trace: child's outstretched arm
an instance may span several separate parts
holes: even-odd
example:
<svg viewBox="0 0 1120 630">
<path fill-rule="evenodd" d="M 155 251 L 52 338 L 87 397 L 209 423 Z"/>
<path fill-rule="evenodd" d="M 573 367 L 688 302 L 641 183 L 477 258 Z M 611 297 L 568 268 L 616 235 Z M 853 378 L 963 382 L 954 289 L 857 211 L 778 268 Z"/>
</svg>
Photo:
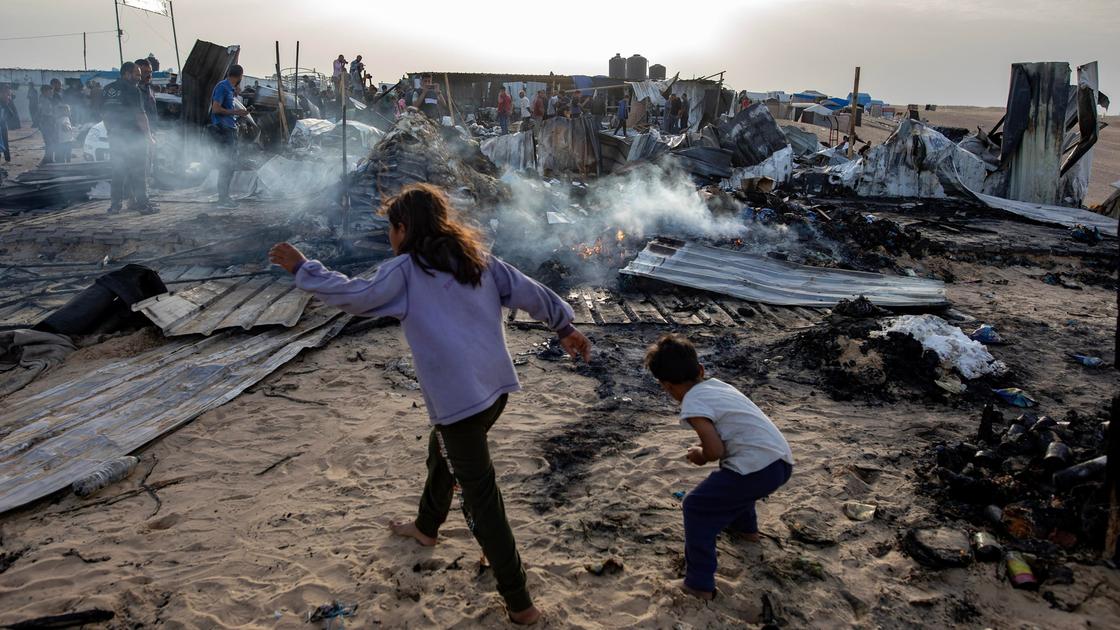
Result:
<svg viewBox="0 0 1120 630">
<path fill-rule="evenodd" d="M 690 447 L 687 453 L 688 460 L 696 465 L 701 466 L 709 462 L 717 461 L 725 455 L 725 446 L 713 423 L 710 419 L 699 417 L 691 417 L 687 420 L 697 433 L 701 441 L 701 445 Z"/>
<path fill-rule="evenodd" d="M 294 281 L 297 287 L 313 294 L 325 303 L 351 314 L 367 317 L 394 317 L 400 319 L 406 315 L 408 309 L 406 285 L 400 265 L 388 262 L 379 267 L 372 279 L 350 278 L 343 274 L 329 270 L 316 260 L 309 260 L 297 249 L 289 243 L 281 243 L 272 247 L 269 253 L 270 261 L 295 275 Z"/>
<path fill-rule="evenodd" d="M 503 306 L 524 311 L 534 318 L 544 323 L 560 337 L 561 344 L 570 355 L 583 357 L 584 361 L 590 361 L 590 341 L 572 325 L 574 314 L 570 305 L 547 287 L 526 276 L 515 267 L 495 257 L 491 257 L 490 269 L 495 280 Z"/>
</svg>

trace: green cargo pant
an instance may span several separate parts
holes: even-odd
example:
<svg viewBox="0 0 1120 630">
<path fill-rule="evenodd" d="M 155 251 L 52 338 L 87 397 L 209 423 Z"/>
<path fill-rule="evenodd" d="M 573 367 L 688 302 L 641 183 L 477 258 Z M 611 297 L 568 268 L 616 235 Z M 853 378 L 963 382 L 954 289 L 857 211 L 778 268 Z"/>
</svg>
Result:
<svg viewBox="0 0 1120 630">
<path fill-rule="evenodd" d="M 519 612 L 533 605 L 526 586 L 526 577 L 508 520 L 488 449 L 487 434 L 504 409 L 509 395 L 502 395 L 491 407 L 475 415 L 449 425 L 432 427 L 427 462 L 428 474 L 416 521 L 417 528 L 427 536 L 436 537 L 440 526 L 445 522 L 451 506 L 455 484 L 460 485 L 462 508 L 467 524 L 486 555 L 494 572 L 499 592 L 512 612 Z"/>
</svg>

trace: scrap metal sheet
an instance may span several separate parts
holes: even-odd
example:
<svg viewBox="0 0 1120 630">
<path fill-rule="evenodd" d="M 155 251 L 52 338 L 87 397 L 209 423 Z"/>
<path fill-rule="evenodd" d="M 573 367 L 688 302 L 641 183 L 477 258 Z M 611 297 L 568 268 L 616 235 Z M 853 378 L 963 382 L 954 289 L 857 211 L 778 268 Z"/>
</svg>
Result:
<svg viewBox="0 0 1120 630">
<path fill-rule="evenodd" d="M 178 340 L 144 354 L 126 359 L 42 392 L 9 398 L 0 417 L 0 514 L 51 494 L 92 473 L 104 461 L 126 455 L 205 412 L 228 402 L 307 348 L 320 346 L 337 334 L 350 318 L 332 309 L 323 308 L 309 314 L 297 327 L 275 329 L 252 335 L 232 331 L 210 337 Z"/>
<path fill-rule="evenodd" d="M 673 284 L 709 291 L 759 303 L 782 306 L 834 306 L 842 299 L 851 299 L 863 295 L 877 305 L 897 307 L 947 305 L 944 284 L 940 281 L 920 278 L 887 276 L 881 274 L 804 266 L 763 256 L 697 244 L 658 240 L 651 243 L 620 273 L 651 278 Z"/>
<path fill-rule="evenodd" d="M 1072 227 L 1080 224 L 1092 228 L 1096 228 L 1103 234 L 1118 237 L 1118 228 L 1116 220 L 1089 210 L 1005 199 L 977 192 L 971 189 L 966 190 L 988 207 L 1009 212 L 1038 222 L 1067 227 Z"/>
<path fill-rule="evenodd" d="M 208 335 L 218 330 L 239 327 L 245 330 L 266 326 L 295 326 L 311 298 L 311 294 L 296 289 L 290 277 L 286 274 L 209 281 L 182 291 L 155 296 L 134 305 L 132 310 L 141 312 L 168 336 L 195 334 Z"/>
</svg>

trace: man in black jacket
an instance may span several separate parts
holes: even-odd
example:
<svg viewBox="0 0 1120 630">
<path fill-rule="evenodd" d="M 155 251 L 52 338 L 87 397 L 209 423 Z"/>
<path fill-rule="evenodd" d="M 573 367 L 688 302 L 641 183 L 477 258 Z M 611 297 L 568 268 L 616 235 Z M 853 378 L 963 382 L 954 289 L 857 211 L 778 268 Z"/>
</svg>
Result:
<svg viewBox="0 0 1120 630">
<path fill-rule="evenodd" d="M 108 213 L 120 213 L 123 199 L 131 198 L 131 208 L 143 214 L 151 214 L 158 211 L 149 204 L 142 180 L 145 174 L 145 161 L 149 145 L 155 142 L 150 130 L 148 119 L 144 111 L 141 93 L 137 86 L 141 77 L 139 68 L 132 62 L 125 62 L 120 69 L 120 78 L 104 87 L 104 118 L 109 137 L 110 154 L 113 170 L 111 185 L 111 203 Z"/>
</svg>

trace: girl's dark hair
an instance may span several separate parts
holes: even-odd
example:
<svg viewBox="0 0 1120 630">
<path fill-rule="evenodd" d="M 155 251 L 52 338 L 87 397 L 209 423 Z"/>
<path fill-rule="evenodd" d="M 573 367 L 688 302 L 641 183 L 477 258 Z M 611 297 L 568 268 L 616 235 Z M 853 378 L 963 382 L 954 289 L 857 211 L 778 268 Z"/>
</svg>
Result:
<svg viewBox="0 0 1120 630">
<path fill-rule="evenodd" d="M 460 221 L 446 194 L 440 188 L 427 184 L 413 184 L 406 187 L 397 195 L 387 200 L 381 211 L 393 225 L 403 225 L 406 229 L 406 235 L 398 253 L 408 253 L 414 262 L 426 273 L 433 275 L 433 271 L 442 271 L 453 275 L 460 284 L 481 285 L 481 276 L 489 261 L 489 254 L 478 229 Z"/>
<path fill-rule="evenodd" d="M 658 380 L 674 384 L 694 382 L 700 378 L 700 365 L 695 347 L 688 339 L 680 335 L 666 334 L 647 350 L 645 357 L 644 364 Z"/>
</svg>

